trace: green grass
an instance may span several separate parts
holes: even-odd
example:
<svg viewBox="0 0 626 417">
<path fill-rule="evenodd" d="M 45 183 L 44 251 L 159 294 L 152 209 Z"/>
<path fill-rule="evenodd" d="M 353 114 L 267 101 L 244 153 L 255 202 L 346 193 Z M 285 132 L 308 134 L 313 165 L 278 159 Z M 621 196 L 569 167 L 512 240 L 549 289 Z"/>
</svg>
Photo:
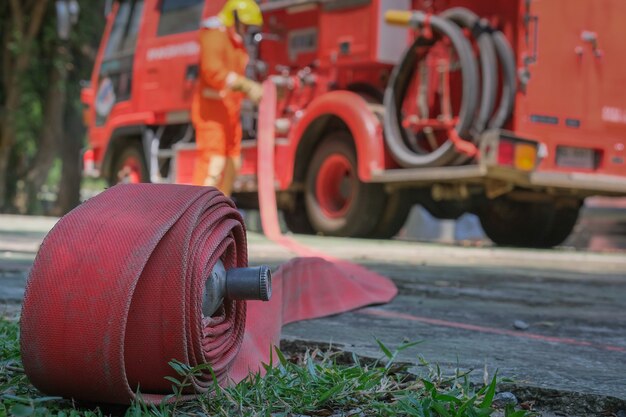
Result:
<svg viewBox="0 0 626 417">
<path fill-rule="evenodd" d="M 223 389 L 218 387 L 210 394 L 199 396 L 193 401 L 181 401 L 180 394 L 192 375 L 208 368 L 207 365 L 191 368 L 177 361 L 169 363 L 179 375 L 179 379 L 171 378 L 173 391 L 168 404 L 148 405 L 139 400 L 126 409 L 82 408 L 68 400 L 43 395 L 30 385 L 24 374 L 20 361 L 17 322 L 0 319 L 0 417 L 6 415 L 30 416 L 45 415 L 72 416 L 100 416 L 104 415 L 151 416 L 190 415 L 221 416 L 406 416 L 477 417 L 494 415 L 492 402 L 496 389 L 496 376 L 480 388 L 470 383 L 467 372 L 445 377 L 437 366 L 433 367 L 422 361 L 425 376 L 418 377 L 408 372 L 408 367 L 394 362 L 396 353 L 416 344 L 405 344 L 393 350 L 379 342 L 382 353 L 382 360 L 365 363 L 355 356 L 348 360 L 345 353 L 339 352 L 314 350 L 288 358 L 278 350 L 272 361 L 274 366 L 267 365 L 265 377 L 253 376 L 233 387 Z M 531 415 L 526 411 L 510 408 L 497 413 L 509 417 L 522 417 Z"/>
</svg>

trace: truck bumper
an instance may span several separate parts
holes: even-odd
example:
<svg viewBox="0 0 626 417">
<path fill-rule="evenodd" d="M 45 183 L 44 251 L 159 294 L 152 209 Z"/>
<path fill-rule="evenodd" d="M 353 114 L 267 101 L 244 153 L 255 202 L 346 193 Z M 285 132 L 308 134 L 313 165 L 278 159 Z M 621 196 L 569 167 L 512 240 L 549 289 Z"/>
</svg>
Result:
<svg viewBox="0 0 626 417">
<path fill-rule="evenodd" d="M 580 193 L 584 193 L 590 195 L 626 195 L 626 178 L 618 176 L 590 173 L 571 173 L 549 172 L 534 172 L 529 175 L 529 184 L 534 187 L 570 190 L 575 190 Z"/>
<path fill-rule="evenodd" d="M 476 165 L 417 169 L 396 169 L 377 172 L 372 175 L 373 182 L 383 183 L 393 187 L 430 186 L 434 184 L 484 184 L 491 182 L 507 183 L 516 187 L 539 190 L 549 190 L 553 193 L 560 194 L 576 195 L 584 197 L 593 195 L 616 196 L 626 196 L 626 178 L 617 176 L 589 173 L 530 172 L 524 172 L 509 168 L 476 164 Z"/>
<path fill-rule="evenodd" d="M 495 188 L 499 191 L 495 194 L 506 193 L 507 187 L 510 192 L 515 188 L 520 188 L 570 196 L 585 197 L 595 195 L 615 196 L 626 195 L 626 177 L 594 173 L 539 171 L 535 168 L 527 171 L 499 164 L 498 151 L 501 141 L 508 141 L 528 143 L 534 143 L 527 139 L 517 137 L 510 132 L 495 130 L 485 133 L 481 147 L 481 158 L 475 163 L 470 165 L 386 170 L 372 172 L 372 182 L 387 184 L 389 188 L 430 187 L 438 184 L 449 185 L 481 185 L 488 189 Z M 538 154 L 542 154 L 540 145 L 536 141 Z M 539 160 L 543 155 L 539 155 Z"/>
</svg>

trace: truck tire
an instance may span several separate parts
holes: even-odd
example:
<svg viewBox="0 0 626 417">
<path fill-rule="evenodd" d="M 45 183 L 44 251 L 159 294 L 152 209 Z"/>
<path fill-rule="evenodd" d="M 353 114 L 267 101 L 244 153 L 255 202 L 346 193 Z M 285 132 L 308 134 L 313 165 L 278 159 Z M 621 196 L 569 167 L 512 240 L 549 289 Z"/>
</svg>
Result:
<svg viewBox="0 0 626 417">
<path fill-rule="evenodd" d="M 396 192 L 388 196 L 385 207 L 374 229 L 368 237 L 376 239 L 388 239 L 396 236 L 405 223 L 409 215 L 413 204 L 412 200 L 407 197 L 406 193 Z"/>
<path fill-rule="evenodd" d="M 538 248 L 549 248 L 561 244 L 571 233 L 578 217 L 579 208 L 558 208 L 552 203 L 523 202 L 513 201 L 505 198 L 501 198 L 490 202 L 481 207 L 477 213 L 485 234 L 497 245 L 504 246 Z"/>
<path fill-rule="evenodd" d="M 346 131 L 335 131 L 326 136 L 315 150 L 307 171 L 305 183 L 305 205 L 308 218 L 315 231 L 323 235 L 351 237 L 366 237 L 372 232 L 383 212 L 385 200 L 382 185 L 361 182 L 357 174 L 357 163 L 356 152 L 351 135 Z"/>
<path fill-rule="evenodd" d="M 488 202 L 479 209 L 478 215 L 485 234 L 496 244 L 500 246 L 525 247 L 544 247 L 542 243 L 547 234 L 552 222 L 553 210 L 551 204 L 543 204 L 512 201 L 506 198 L 502 198 Z"/>
<path fill-rule="evenodd" d="M 283 216 L 287 227 L 292 233 L 301 234 L 314 234 L 315 230 L 310 222 L 305 208 L 304 197 L 300 192 L 296 197 L 295 205 L 292 210 L 283 210 Z"/>
<path fill-rule="evenodd" d="M 544 239 L 545 247 L 553 247 L 562 244 L 569 236 L 572 232 L 577 222 L 580 211 L 580 206 L 578 207 L 568 207 L 555 209 L 555 213 L 552 225 L 548 233 Z"/>
<path fill-rule="evenodd" d="M 135 183 L 150 182 L 147 166 L 141 145 L 138 143 L 128 143 L 117 154 L 113 162 L 112 167 L 108 181 L 111 186 L 120 183 Z"/>
</svg>

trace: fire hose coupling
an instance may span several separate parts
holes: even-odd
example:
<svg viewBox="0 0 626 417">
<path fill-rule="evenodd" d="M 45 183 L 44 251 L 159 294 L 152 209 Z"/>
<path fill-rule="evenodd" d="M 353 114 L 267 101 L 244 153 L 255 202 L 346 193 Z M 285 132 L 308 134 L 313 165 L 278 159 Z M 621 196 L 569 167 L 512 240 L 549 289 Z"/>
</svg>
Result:
<svg viewBox="0 0 626 417">
<path fill-rule="evenodd" d="M 255 300 L 268 301 L 271 297 L 271 272 L 268 266 L 264 265 L 256 267 L 236 268 L 225 270 L 223 263 L 219 260 L 214 267 L 209 278 L 206 280 L 203 298 L 202 310 L 204 317 L 209 317 L 215 313 L 226 298 L 236 300 Z"/>
<path fill-rule="evenodd" d="M 388 10 L 385 14 L 385 21 L 390 24 L 394 25 L 403 26 L 411 26 L 416 28 L 424 22 L 425 13 L 416 11 L 396 10 Z"/>
</svg>

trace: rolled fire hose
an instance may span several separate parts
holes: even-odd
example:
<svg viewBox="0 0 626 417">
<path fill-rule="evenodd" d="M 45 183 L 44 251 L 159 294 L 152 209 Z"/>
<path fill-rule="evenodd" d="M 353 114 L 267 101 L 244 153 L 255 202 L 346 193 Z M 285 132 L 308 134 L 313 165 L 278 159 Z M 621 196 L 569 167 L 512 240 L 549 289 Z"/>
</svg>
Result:
<svg viewBox="0 0 626 417">
<path fill-rule="evenodd" d="M 247 269 L 246 237 L 242 219 L 232 202 L 214 188 L 159 184 L 116 185 L 87 201 L 60 220 L 42 243 L 28 278 L 21 318 L 21 351 L 25 371 L 31 382 L 44 393 L 91 402 L 129 404 L 140 390 L 144 402 L 158 403 L 173 391 L 165 376 L 180 378 L 167 363 L 174 359 L 191 366 L 209 364 L 212 369 L 192 378 L 185 394 L 190 396 L 205 392 L 213 386 L 213 374 L 221 385 L 239 382 L 253 372 L 263 372 L 262 363 L 269 363 L 272 346 L 278 345 L 282 324 L 334 314 L 371 304 L 387 303 L 398 291 L 388 279 L 348 262 L 336 260 L 312 250 L 308 254 L 322 256 L 314 258 L 297 258 L 281 266 L 272 277 L 272 296 L 269 302 L 235 300 L 234 298 L 268 298 L 268 278 L 263 268 Z M 260 107 L 270 109 L 262 119 L 267 125 L 275 110 L 275 91 L 266 86 L 270 98 Z M 264 226 L 278 221 L 270 215 L 265 216 Z M 273 195 L 273 181 L 264 196 Z M 260 176 L 273 179 L 273 171 Z"/>
<path fill-rule="evenodd" d="M 492 115 L 495 105 L 497 89 L 498 74 L 497 61 L 494 43 L 491 34 L 491 29 L 488 24 L 480 19 L 480 17 L 468 9 L 460 7 L 456 7 L 444 11 L 440 16 L 453 22 L 462 28 L 469 29 L 478 46 L 478 50 L 480 62 L 480 85 L 481 89 L 480 98 L 480 103 L 472 128 L 472 134 L 475 138 L 483 132 Z"/>
<path fill-rule="evenodd" d="M 385 114 L 384 125 L 386 143 L 392 155 L 398 164 L 404 167 L 419 167 L 442 166 L 454 163 L 461 153 L 459 147 L 471 144 L 465 141 L 471 139 L 471 131 L 479 97 L 478 67 L 471 46 L 458 27 L 442 18 L 417 11 L 389 11 L 386 16 L 388 23 L 422 28 L 429 25 L 435 33 L 450 39 L 459 59 L 462 76 L 462 99 L 457 123 L 448 140 L 432 152 L 420 153 L 414 152 L 408 145 L 407 133 L 402 124 L 402 113 L 401 108 L 405 95 L 415 71 L 420 57 L 417 52 L 418 47 L 433 45 L 433 41 L 420 35 L 405 52 L 399 63 L 393 68 L 384 97 Z M 464 148 L 471 149 L 471 145 Z"/>
<path fill-rule="evenodd" d="M 500 100 L 497 108 L 493 116 L 489 122 L 489 128 L 502 128 L 508 120 L 513 110 L 517 88 L 516 60 L 511 45 L 503 32 L 496 30 L 492 34 L 495 48 L 501 68 L 502 78 L 502 90 Z"/>
</svg>

